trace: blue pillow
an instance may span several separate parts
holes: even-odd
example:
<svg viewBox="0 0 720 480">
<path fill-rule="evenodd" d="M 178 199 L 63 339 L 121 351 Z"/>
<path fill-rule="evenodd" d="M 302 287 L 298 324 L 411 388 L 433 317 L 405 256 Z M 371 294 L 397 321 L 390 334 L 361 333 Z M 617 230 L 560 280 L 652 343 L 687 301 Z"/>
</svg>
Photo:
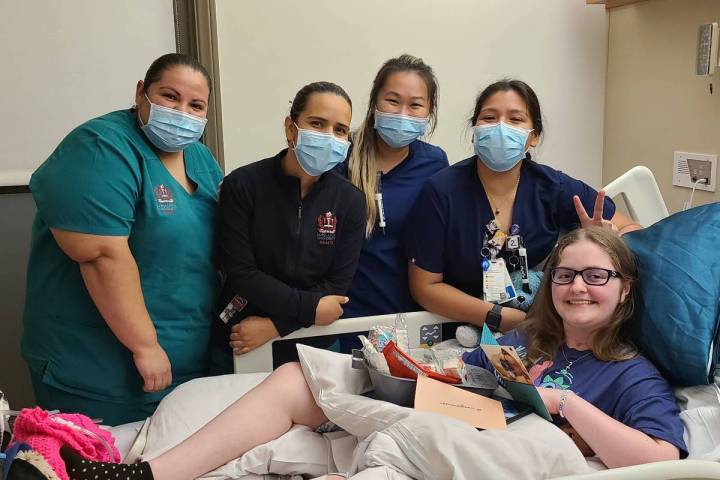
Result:
<svg viewBox="0 0 720 480">
<path fill-rule="evenodd" d="M 623 237 L 636 257 L 639 271 L 639 296 L 634 317 L 628 326 L 628 332 L 640 351 L 654 363 L 671 384 L 685 386 L 711 383 L 720 351 L 718 326 L 720 313 L 720 202 L 699 207 L 675 214 L 645 229 L 629 233 Z"/>
</svg>

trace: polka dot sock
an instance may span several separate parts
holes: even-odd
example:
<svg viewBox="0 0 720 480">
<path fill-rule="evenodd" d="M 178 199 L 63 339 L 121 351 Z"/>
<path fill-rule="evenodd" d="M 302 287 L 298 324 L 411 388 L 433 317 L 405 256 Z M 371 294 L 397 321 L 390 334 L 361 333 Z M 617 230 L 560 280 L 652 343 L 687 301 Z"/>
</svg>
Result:
<svg viewBox="0 0 720 480">
<path fill-rule="evenodd" d="M 91 461 L 85 459 L 73 450 L 67 447 L 62 447 L 60 453 L 66 464 L 66 470 L 68 475 L 71 480 L 154 480 L 150 466 L 147 462 L 143 462 L 135 464 L 128 464 L 108 463 Z"/>
</svg>

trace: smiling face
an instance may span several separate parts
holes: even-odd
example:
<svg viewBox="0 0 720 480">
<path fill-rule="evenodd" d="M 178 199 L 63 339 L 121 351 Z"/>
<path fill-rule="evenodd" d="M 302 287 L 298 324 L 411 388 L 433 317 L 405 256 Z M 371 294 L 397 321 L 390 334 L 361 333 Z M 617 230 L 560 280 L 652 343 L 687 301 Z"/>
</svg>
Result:
<svg viewBox="0 0 720 480">
<path fill-rule="evenodd" d="M 431 102 L 429 99 L 428 87 L 424 79 L 419 75 L 412 71 L 400 71 L 389 76 L 376 97 L 376 109 L 382 112 L 409 116 L 421 118 L 425 118 L 429 116 L 431 109 Z"/>
<path fill-rule="evenodd" d="M 610 278 L 607 284 L 600 286 L 587 285 L 580 274 L 569 284 L 561 285 L 553 283 L 551 287 L 553 305 L 562 320 L 566 335 L 585 337 L 589 338 L 595 331 L 611 322 L 618 304 L 624 301 L 631 287 L 619 277 Z M 617 270 L 607 253 L 597 244 L 586 239 L 582 239 L 568 246 L 563 250 L 557 266 L 572 269 L 578 271 L 588 268 L 600 268 L 612 270 Z"/>
<path fill-rule="evenodd" d="M 138 107 L 138 114 L 144 125 L 147 123 L 150 110 L 150 102 L 162 106 L 167 107 L 202 118 L 206 118 L 210 89 L 207 78 L 200 72 L 184 65 L 177 65 L 164 70 L 159 79 L 148 86 L 144 85 L 143 81 L 139 81 L 137 85 L 135 102 Z"/>
<path fill-rule="evenodd" d="M 506 124 L 526 130 L 530 130 L 534 130 L 533 122 L 524 99 L 514 90 L 501 90 L 490 96 L 483 104 L 478 115 L 475 119 L 475 126 L 489 125 L 496 124 L 502 121 Z M 533 132 L 528 137 L 525 147 L 526 149 L 537 146 L 540 138 Z"/>
<path fill-rule="evenodd" d="M 286 137 L 289 145 L 296 145 L 298 134 L 297 128 L 311 130 L 322 133 L 331 134 L 342 140 L 348 140 L 352 113 L 352 108 L 346 99 L 341 96 L 331 92 L 319 92 L 310 94 L 304 108 L 294 122 L 288 115 L 285 120 Z"/>
</svg>

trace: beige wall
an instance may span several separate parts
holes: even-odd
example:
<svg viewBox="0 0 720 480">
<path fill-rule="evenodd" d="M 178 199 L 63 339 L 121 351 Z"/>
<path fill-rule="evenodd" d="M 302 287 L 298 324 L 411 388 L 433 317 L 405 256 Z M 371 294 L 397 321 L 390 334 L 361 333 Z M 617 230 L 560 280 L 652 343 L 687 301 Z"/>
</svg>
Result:
<svg viewBox="0 0 720 480">
<path fill-rule="evenodd" d="M 31 174 L 49 155 L 69 131 L 86 120 L 111 111 L 129 107 L 133 104 L 136 82 L 143 77 L 150 63 L 160 55 L 175 51 L 175 31 L 172 0 L 124 0 L 20 1 L 0 0 L 0 57 L 2 61 L 0 84 L 3 105 L 0 123 L 0 185 L 27 185 Z"/>
<path fill-rule="evenodd" d="M 645 165 L 653 171 L 670 212 L 678 212 L 690 193 L 690 189 L 672 186 L 673 151 L 677 150 L 697 153 L 720 154 L 720 70 L 711 77 L 695 76 L 695 63 L 697 28 L 701 24 L 720 20 L 720 0 L 649 0 L 644 2 L 610 10 L 603 176 L 603 183 L 607 183 L 636 164 Z M 720 201 L 720 192 L 696 192 L 694 205 Z M 709 89 L 710 80 L 714 83 L 715 93 L 710 96 Z"/>
<path fill-rule="evenodd" d="M 335 81 L 346 89 L 354 101 L 353 127 L 357 127 L 365 114 L 372 80 L 383 61 L 405 52 L 420 56 L 435 69 L 440 85 L 438 128 L 430 141 L 445 149 L 452 163 L 471 155 L 471 143 L 464 124 L 472 112 L 478 89 L 504 76 L 515 76 L 528 82 L 539 95 L 545 119 L 546 135 L 537 159 L 600 188 L 602 178 L 603 118 L 607 47 L 607 15 L 603 5 L 586 5 L 583 0 L 544 1 L 530 0 L 366 0 L 340 3 L 335 0 L 292 1 L 288 0 L 216 0 L 225 161 L 225 171 L 273 155 L 285 145 L 282 123 L 295 92 L 306 83 L 319 80 Z"/>
</svg>

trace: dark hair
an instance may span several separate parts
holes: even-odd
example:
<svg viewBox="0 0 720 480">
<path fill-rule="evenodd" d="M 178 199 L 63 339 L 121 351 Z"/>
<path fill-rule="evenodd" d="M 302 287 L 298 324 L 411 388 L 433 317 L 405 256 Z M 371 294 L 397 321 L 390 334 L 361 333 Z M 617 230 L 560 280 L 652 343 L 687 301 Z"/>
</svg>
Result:
<svg viewBox="0 0 720 480">
<path fill-rule="evenodd" d="M 374 117 L 379 91 L 383 88 L 389 77 L 396 73 L 403 72 L 413 72 L 422 78 L 426 85 L 428 93 L 428 98 L 431 104 L 427 134 L 429 135 L 433 132 L 437 122 L 438 88 L 438 83 L 432 68 L 423 61 L 422 58 L 407 54 L 403 54 L 385 62 L 377 73 L 372 86 L 368 107 L 368 113 L 366 117 L 365 126 L 370 129 L 374 129 Z"/>
<path fill-rule="evenodd" d="M 428 137 L 434 131 L 437 121 L 438 93 L 438 84 L 432 68 L 420 58 L 408 54 L 404 54 L 384 62 L 377 74 L 372 85 L 366 116 L 361 126 L 353 135 L 354 148 L 351 153 L 349 163 L 350 181 L 366 195 L 366 237 L 370 236 L 374 228 L 378 213 L 378 209 L 375 197 L 378 187 L 376 159 L 377 155 L 376 146 L 375 113 L 379 92 L 385 85 L 389 77 L 396 73 L 407 72 L 413 72 L 422 78 L 426 85 L 430 104 L 429 122 L 427 132 Z"/>
<path fill-rule="evenodd" d="M 205 67 L 194 58 L 184 54 L 174 53 L 170 53 L 161 56 L 152 62 L 145 75 L 143 87 L 146 93 L 150 85 L 158 81 L 166 70 L 178 66 L 186 66 L 202 74 L 205 78 L 208 84 L 209 89 L 212 89 L 212 80 Z"/>
<path fill-rule="evenodd" d="M 523 81 L 512 79 L 503 79 L 492 84 L 485 88 L 476 99 L 475 109 L 471 118 L 469 119 L 470 127 L 474 126 L 482 108 L 488 99 L 497 92 L 506 91 L 513 91 L 519 95 L 524 101 L 533 125 L 534 132 L 538 137 L 543 133 L 542 116 L 539 101 L 533 89 Z"/>
<path fill-rule="evenodd" d="M 304 111 L 310 97 L 314 94 L 319 93 L 331 93 L 339 96 L 345 99 L 352 109 L 352 102 L 349 96 L 343 88 L 331 82 L 320 81 L 308 84 L 301 88 L 296 94 L 291 106 L 290 113 L 290 118 L 295 122 L 297 121 L 300 115 Z"/>
</svg>

